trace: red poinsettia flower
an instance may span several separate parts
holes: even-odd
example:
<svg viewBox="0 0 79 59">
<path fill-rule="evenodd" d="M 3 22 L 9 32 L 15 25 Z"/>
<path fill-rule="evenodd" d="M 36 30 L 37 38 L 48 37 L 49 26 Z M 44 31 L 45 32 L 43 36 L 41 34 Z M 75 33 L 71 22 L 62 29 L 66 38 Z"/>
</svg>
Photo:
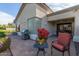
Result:
<svg viewBox="0 0 79 59">
<path fill-rule="evenodd" d="M 49 34 L 48 30 L 47 30 L 44 28 L 39 28 L 38 31 L 38 36 L 42 38 L 47 38 Z"/>
</svg>

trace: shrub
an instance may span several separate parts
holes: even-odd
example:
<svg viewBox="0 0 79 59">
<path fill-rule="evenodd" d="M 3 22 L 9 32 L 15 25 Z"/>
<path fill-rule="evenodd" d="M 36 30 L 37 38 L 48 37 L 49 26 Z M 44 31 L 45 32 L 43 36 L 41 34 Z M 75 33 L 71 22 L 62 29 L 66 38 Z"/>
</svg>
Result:
<svg viewBox="0 0 79 59">
<path fill-rule="evenodd" d="M 0 53 L 6 50 L 10 47 L 10 44 L 11 40 L 5 37 L 4 38 L 0 38 L 0 47 L 1 45 L 0 49 Z"/>
<path fill-rule="evenodd" d="M 5 33 L 4 32 L 0 32 L 0 37 L 5 37 Z"/>
</svg>

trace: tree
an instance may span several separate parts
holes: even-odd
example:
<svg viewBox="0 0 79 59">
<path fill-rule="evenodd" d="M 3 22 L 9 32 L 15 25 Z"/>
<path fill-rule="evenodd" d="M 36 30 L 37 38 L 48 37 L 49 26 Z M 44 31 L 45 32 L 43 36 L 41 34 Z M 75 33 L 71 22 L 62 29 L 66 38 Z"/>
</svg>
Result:
<svg viewBox="0 0 79 59">
<path fill-rule="evenodd" d="M 15 25 L 10 23 L 9 22 L 7 27 L 10 28 L 15 28 Z"/>
</svg>

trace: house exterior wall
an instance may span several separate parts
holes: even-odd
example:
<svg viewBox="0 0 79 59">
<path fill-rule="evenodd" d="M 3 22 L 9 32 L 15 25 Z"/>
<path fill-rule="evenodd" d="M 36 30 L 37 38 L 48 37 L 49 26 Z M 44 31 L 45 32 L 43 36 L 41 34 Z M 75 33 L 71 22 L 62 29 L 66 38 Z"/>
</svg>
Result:
<svg viewBox="0 0 79 59">
<path fill-rule="evenodd" d="M 52 34 L 56 34 L 56 26 L 55 25 L 48 22 L 48 18 L 47 17 L 43 17 L 42 20 L 42 27 L 47 29 L 50 33 L 49 36 Z"/>
<path fill-rule="evenodd" d="M 61 20 L 62 19 L 74 17 L 75 13 L 74 15 L 75 12 L 73 10 L 65 13 L 64 13 L 56 15 L 50 16 L 48 17 L 48 21 Z"/>
<path fill-rule="evenodd" d="M 41 23 L 42 21 L 41 26 L 41 27 L 45 28 L 49 30 L 48 25 L 47 19 L 48 19 L 46 15 L 47 15 L 48 11 L 46 9 L 42 8 L 38 5 L 36 5 L 36 17 L 42 18 L 41 19 Z"/>
<path fill-rule="evenodd" d="M 41 20 L 43 24 L 43 20 L 47 20 L 45 19 L 47 18 L 44 19 L 45 16 L 46 18 L 47 13 L 48 13 L 47 10 L 46 10 L 38 5 L 39 4 L 35 4 L 31 3 L 32 4 L 26 4 L 25 8 L 23 10 L 18 18 L 16 22 L 17 28 L 20 24 L 20 31 L 21 31 L 28 28 L 27 24 L 27 20 L 31 18 L 37 17 L 41 19 Z M 43 26 L 42 24 L 40 25 Z"/>
<path fill-rule="evenodd" d="M 35 17 L 36 13 L 35 8 L 36 10 L 35 4 L 26 4 L 27 6 L 26 5 L 22 12 L 20 16 L 19 17 L 16 22 L 18 28 L 19 24 L 20 26 L 20 31 L 22 31 L 22 30 L 27 28 L 27 19 L 33 17 Z"/>
<path fill-rule="evenodd" d="M 74 24 L 75 28 L 74 33 L 75 35 L 79 35 L 79 11 L 78 9 L 76 13 L 75 11 L 75 22 L 74 20 L 75 24 L 75 26 Z"/>
<path fill-rule="evenodd" d="M 42 8 L 38 5 L 36 5 L 36 17 L 42 18 L 46 16 L 47 14 L 46 10 Z"/>
<path fill-rule="evenodd" d="M 50 33 L 50 37 L 52 35 L 56 35 L 56 24 L 53 24 L 48 22 L 48 28 L 50 29 L 48 29 Z"/>
</svg>

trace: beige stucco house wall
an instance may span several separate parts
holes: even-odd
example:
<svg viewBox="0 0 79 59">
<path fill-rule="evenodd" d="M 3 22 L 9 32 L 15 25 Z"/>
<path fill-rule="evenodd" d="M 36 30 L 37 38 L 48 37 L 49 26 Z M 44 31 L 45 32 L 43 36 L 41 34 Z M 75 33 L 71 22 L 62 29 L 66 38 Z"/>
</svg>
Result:
<svg viewBox="0 0 79 59">
<path fill-rule="evenodd" d="M 40 3 L 39 4 L 33 4 L 33 3 L 22 4 L 21 8 L 20 9 L 18 13 L 14 22 L 15 22 L 16 25 L 16 28 L 18 28 L 20 24 L 20 31 L 21 31 L 28 28 L 29 27 L 27 26 L 27 20 L 36 17 L 36 18 L 40 18 L 41 21 L 41 27 L 44 27 L 48 25 L 44 25 L 46 23 L 45 21 L 47 21 L 47 17 L 46 16 L 48 14 L 52 13 L 52 10 L 46 4 Z M 44 25 L 44 26 L 43 25 Z"/>
<path fill-rule="evenodd" d="M 24 4 L 24 7 L 22 11 L 23 12 L 19 11 L 21 12 L 18 18 L 17 18 L 15 23 L 17 24 L 17 28 L 20 24 L 20 31 L 21 31 L 26 28 L 27 28 L 27 24 L 26 23 L 28 18 L 35 17 L 36 14 L 35 11 L 36 13 L 35 8 L 35 4 Z M 26 7 L 26 5 L 27 5 L 27 6 Z"/>
<path fill-rule="evenodd" d="M 75 25 L 74 29 L 75 27 L 74 32 L 75 35 L 79 35 L 79 8 L 76 13 L 75 11 L 75 24 L 74 27 Z"/>
</svg>

